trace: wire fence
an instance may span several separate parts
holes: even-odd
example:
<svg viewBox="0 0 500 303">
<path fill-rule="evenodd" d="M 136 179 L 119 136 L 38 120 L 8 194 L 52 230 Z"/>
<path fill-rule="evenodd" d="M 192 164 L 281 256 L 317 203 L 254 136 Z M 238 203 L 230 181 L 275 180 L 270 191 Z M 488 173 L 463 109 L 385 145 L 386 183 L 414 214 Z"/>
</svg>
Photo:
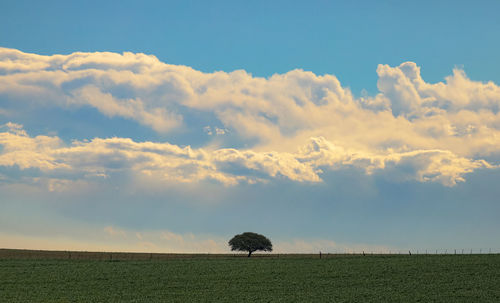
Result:
<svg viewBox="0 0 500 303">
<path fill-rule="evenodd" d="M 405 249 L 371 250 L 358 250 L 344 249 L 325 252 L 319 252 L 319 254 L 324 255 L 335 255 L 339 254 L 356 255 L 422 255 L 460 255 L 483 254 L 500 254 L 500 248 L 441 248 L 437 249 L 431 248 L 433 249 Z"/>
<path fill-rule="evenodd" d="M 246 258 L 248 253 L 148 253 L 126 252 L 100 252 L 78 251 L 56 251 L 34 250 L 8 249 L 0 249 L 0 259 L 55 259 L 78 260 L 100 260 L 107 261 L 142 260 L 192 259 L 210 259 L 233 258 Z M 469 248 L 451 249 L 444 248 L 440 249 L 415 249 L 375 250 L 355 250 L 345 249 L 329 251 L 321 251 L 314 253 L 256 253 L 252 254 L 251 258 L 333 258 L 339 257 L 393 256 L 404 255 L 408 256 L 441 255 L 475 255 L 500 254 L 500 248 Z"/>
</svg>

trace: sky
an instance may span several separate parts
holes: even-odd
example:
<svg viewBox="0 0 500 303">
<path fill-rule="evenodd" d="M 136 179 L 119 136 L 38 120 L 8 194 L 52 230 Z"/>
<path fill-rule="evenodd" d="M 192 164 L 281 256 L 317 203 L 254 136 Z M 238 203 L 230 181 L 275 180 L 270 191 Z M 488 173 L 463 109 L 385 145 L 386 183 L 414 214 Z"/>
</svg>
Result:
<svg viewBox="0 0 500 303">
<path fill-rule="evenodd" d="M 162 252 L 229 252 L 228 241 L 233 235 L 248 231 L 260 233 L 271 239 L 275 252 L 372 252 L 468 250 L 500 252 L 500 186 L 500 49 L 499 1 L 351 1 L 347 3 L 331 1 L 120 1 L 4 1 L 0 2 L 0 242 L 2 248 Z"/>
</svg>

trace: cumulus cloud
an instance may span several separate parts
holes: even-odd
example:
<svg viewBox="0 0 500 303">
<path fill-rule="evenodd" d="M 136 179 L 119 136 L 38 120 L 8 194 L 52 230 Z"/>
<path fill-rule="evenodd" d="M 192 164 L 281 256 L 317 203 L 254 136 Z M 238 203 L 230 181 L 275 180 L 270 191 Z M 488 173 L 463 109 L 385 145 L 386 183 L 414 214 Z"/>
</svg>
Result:
<svg viewBox="0 0 500 303">
<path fill-rule="evenodd" d="M 453 75 L 446 77 L 446 83 L 441 82 L 434 84 L 427 83 L 421 78 L 420 69 L 414 62 L 405 62 L 395 69 L 387 65 L 379 65 L 377 72 L 379 76 L 378 87 L 381 92 L 390 100 L 392 110 L 395 115 L 402 115 L 420 114 L 439 109 L 445 110 L 448 112 L 457 112 L 462 110 L 475 111 L 487 110 L 497 113 L 500 107 L 499 97 L 500 95 L 500 87 L 496 85 L 492 82 L 484 83 L 472 81 L 468 79 L 464 71 L 459 69 L 453 69 Z"/>
<path fill-rule="evenodd" d="M 414 62 L 406 62 L 396 67 L 380 64 L 377 69 L 379 94 L 356 98 L 334 75 L 319 75 L 299 69 L 265 78 L 254 77 L 245 71 L 203 73 L 186 66 L 167 64 L 150 55 L 127 53 L 75 53 L 67 55 L 42 56 L 0 47 L 0 98 L 12 106 L 2 114 L 9 115 L 12 111 L 51 106 L 69 109 L 91 106 L 105 116 L 127 118 L 161 133 L 179 129 L 191 114 L 215 117 L 214 124 L 198 130 L 209 135 L 217 143 L 198 148 L 162 142 L 137 142 L 127 138 L 97 138 L 87 141 L 64 142 L 57 136 L 29 136 L 19 124 L 8 123 L 0 135 L 0 166 L 15 166 L 22 170 L 36 169 L 56 180 L 63 180 L 61 174 L 77 179 L 108 177 L 117 172 L 126 172 L 137 178 L 148 178 L 169 182 L 195 182 L 213 180 L 229 185 L 245 182 L 266 182 L 273 179 L 282 178 L 300 182 L 321 182 L 323 172 L 327 170 L 354 168 L 369 174 L 381 174 L 399 180 L 416 180 L 422 182 L 439 182 L 449 187 L 463 181 L 466 174 L 481 168 L 496 168 L 500 150 L 500 87 L 491 81 L 486 83 L 470 80 L 462 70 L 457 69 L 441 83 L 427 83 L 421 78 L 420 69 Z M 236 136 L 244 143 L 245 148 L 232 147 L 230 139 Z"/>
<path fill-rule="evenodd" d="M 337 146 L 321 137 L 319 138 L 311 138 L 309 144 L 302 148 L 298 156 L 300 160 L 306 163 L 310 163 L 315 167 L 335 168 L 352 167 L 363 169 L 366 174 L 382 173 L 389 176 L 394 180 L 416 180 L 422 182 L 437 181 L 447 186 L 454 186 L 457 182 L 461 182 L 465 181 L 463 176 L 479 168 L 494 168 L 494 166 L 483 160 L 473 160 L 460 157 L 448 151 L 436 150 L 418 150 L 407 152 L 395 152 L 391 150 L 384 153 L 376 154 L 355 150 L 346 150 L 345 148 Z"/>
<path fill-rule="evenodd" d="M 59 191 L 75 182 L 60 179 L 60 175 L 78 180 L 91 180 L 97 177 L 105 178 L 110 175 L 118 173 L 130 175 L 136 178 L 146 178 L 162 183 L 178 182 L 189 183 L 205 180 L 214 180 L 226 185 L 232 185 L 244 182 L 250 183 L 265 182 L 272 179 L 281 178 L 299 182 L 320 182 L 323 171 L 350 167 L 363 170 L 367 175 L 387 171 L 398 180 L 437 181 L 450 187 L 463 180 L 463 176 L 479 168 L 491 168 L 495 167 L 484 160 L 473 160 L 457 156 L 449 151 L 435 150 L 420 150 L 405 152 L 388 152 L 376 154 L 369 152 L 345 148 L 334 144 L 323 137 L 310 138 L 308 143 L 294 152 L 262 152 L 250 150 L 239 150 L 230 148 L 214 149 L 183 147 L 168 143 L 136 142 L 128 138 L 96 138 L 90 141 L 74 141 L 69 145 L 64 144 L 58 137 L 41 136 L 31 137 L 19 125 L 10 123 L 8 131 L 0 133 L 0 145 L 4 147 L 0 155 L 0 166 L 9 167 L 15 166 L 22 170 L 29 169 L 39 169 L 48 179 L 49 191 Z"/>
<path fill-rule="evenodd" d="M 309 165 L 301 163 L 290 154 L 284 153 L 261 153 L 250 151 L 240 151 L 233 149 L 219 149 L 215 150 L 193 149 L 189 146 L 183 147 L 166 143 L 142 142 L 135 142 L 127 138 L 96 138 L 87 142 L 74 141 L 69 145 L 63 145 L 58 137 L 39 136 L 31 137 L 18 128 L 0 134 L 0 144 L 4 147 L 0 157 L 0 166 L 16 166 L 21 169 L 36 168 L 50 176 L 61 174 L 68 176 L 73 175 L 77 178 L 104 176 L 118 172 L 128 172 L 136 175 L 166 182 L 194 182 L 206 179 L 212 179 L 228 185 L 237 183 L 241 181 L 255 182 L 256 180 L 281 176 L 292 180 L 303 181 L 319 181 L 318 177 Z"/>
<path fill-rule="evenodd" d="M 159 81 L 154 73 L 142 73 L 147 70 L 153 71 L 155 64 L 162 64 L 154 57 L 141 54 L 89 53 L 75 53 L 66 56 L 62 55 L 44 56 L 24 53 L 16 50 L 0 48 L 0 96 L 4 96 L 10 100 L 21 100 L 35 107 L 42 106 L 61 106 L 66 108 L 88 106 L 95 108 L 103 114 L 110 117 L 118 116 L 134 120 L 159 132 L 165 132 L 182 125 L 182 117 L 174 112 L 169 110 L 158 100 L 168 98 L 181 98 L 183 93 L 182 83 L 176 83 L 176 76 L 162 75 L 168 79 L 167 83 L 160 88 L 153 84 Z M 179 89 L 175 85 L 182 85 Z"/>
</svg>

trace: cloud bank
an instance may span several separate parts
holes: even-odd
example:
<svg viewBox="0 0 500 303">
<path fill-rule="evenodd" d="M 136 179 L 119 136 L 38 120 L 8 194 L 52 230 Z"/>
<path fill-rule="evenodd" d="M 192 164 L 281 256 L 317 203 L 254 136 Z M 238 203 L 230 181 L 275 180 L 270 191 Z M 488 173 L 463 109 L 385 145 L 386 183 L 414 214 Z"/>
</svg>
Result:
<svg viewBox="0 0 500 303">
<path fill-rule="evenodd" d="M 53 190 L 62 189 L 73 182 L 94 182 L 100 178 L 112 178 L 119 173 L 131 176 L 132 180 L 153 180 L 160 183 L 190 183 L 211 180 L 229 186 L 241 183 L 269 182 L 276 179 L 314 183 L 321 182 L 325 170 L 354 169 L 366 174 L 381 175 L 399 181 L 438 182 L 449 187 L 465 180 L 465 175 L 477 169 L 497 169 L 500 152 L 500 87 L 492 82 L 484 83 L 468 79 L 464 71 L 457 69 L 441 83 L 427 83 L 422 79 L 419 67 L 411 61 L 396 67 L 380 64 L 377 69 L 379 94 L 357 98 L 332 75 L 319 75 L 299 69 L 265 78 L 254 77 L 245 71 L 203 73 L 189 67 L 167 64 L 150 55 L 127 53 L 78 53 L 48 56 L 25 53 L 14 49 L 0 48 L 0 100 L 4 107 L 0 112 L 5 123 L 0 133 L 0 167 L 17 169 L 22 172 L 15 176 L 3 174 L 3 179 L 20 182 L 19 176 L 51 180 Z M 211 125 L 200 128 L 199 133 L 212 138 L 205 146 L 196 148 L 171 142 L 138 141 L 131 138 L 90 138 L 65 142 L 57 134 L 31 135 L 15 113 L 44 108 L 58 108 L 64 111 L 93 108 L 106 117 L 121 117 L 162 134 L 175 132 L 186 128 L 193 117 L 211 117 L 218 126 Z M 232 146 L 231 136 L 236 137 L 245 144 Z"/>
</svg>

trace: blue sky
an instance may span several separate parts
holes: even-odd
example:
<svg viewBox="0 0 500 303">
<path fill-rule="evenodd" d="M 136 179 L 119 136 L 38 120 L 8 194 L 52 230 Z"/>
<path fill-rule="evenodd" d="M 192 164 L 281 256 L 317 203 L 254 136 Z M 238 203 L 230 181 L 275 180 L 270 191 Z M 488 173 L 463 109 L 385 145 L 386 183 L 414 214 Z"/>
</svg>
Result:
<svg viewBox="0 0 500 303">
<path fill-rule="evenodd" d="M 454 66 L 464 67 L 471 78 L 476 80 L 500 82 L 500 77 L 496 71 L 500 64 L 495 58 L 500 43 L 497 38 L 500 26 L 496 13 L 499 6 L 498 1 L 482 1 L 475 3 L 468 1 L 421 1 L 417 2 L 399 1 L 353 1 L 346 3 L 331 1 L 249 1 L 121 1 L 119 5 L 112 1 L 4 1 L 0 12 L 3 22 L 0 32 L 2 46 L 45 55 L 83 51 L 141 52 L 154 55 L 164 62 L 189 66 L 208 73 L 217 70 L 230 71 L 241 68 L 257 76 L 268 76 L 298 68 L 312 71 L 318 74 L 334 74 L 357 95 L 364 89 L 376 94 L 376 68 L 379 63 L 397 65 L 405 61 L 413 61 L 422 66 L 424 78 L 431 82 L 441 81 Z"/>
<path fill-rule="evenodd" d="M 237 232 L 254 231 L 270 236 L 278 251 L 318 251 L 479 248 L 500 249 L 498 239 L 500 140 L 500 79 L 498 1 L 427 1 L 360 1 L 342 4 L 331 1 L 288 2 L 284 1 L 122 1 L 119 5 L 110 1 L 14 1 L 0 3 L 0 193 L 0 246 L 24 248 L 153 251 L 227 251 L 226 241 Z"/>
</svg>

